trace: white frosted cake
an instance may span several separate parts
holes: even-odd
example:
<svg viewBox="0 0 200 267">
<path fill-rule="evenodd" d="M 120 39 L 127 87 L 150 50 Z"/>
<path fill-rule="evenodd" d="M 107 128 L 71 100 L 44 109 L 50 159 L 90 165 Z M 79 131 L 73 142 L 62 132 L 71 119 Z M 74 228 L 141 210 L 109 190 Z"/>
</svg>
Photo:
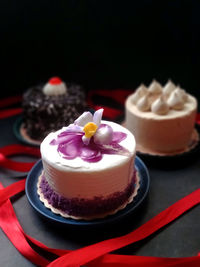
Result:
<svg viewBox="0 0 200 267">
<path fill-rule="evenodd" d="M 154 153 L 167 154 L 174 154 L 184 152 L 190 143 L 194 130 L 196 113 L 197 111 L 197 101 L 195 97 L 189 94 L 169 80 L 163 88 L 157 81 L 153 80 L 153 81 L 148 88 L 142 84 L 136 91 L 127 98 L 125 106 L 126 114 L 126 119 L 125 123 L 127 128 L 134 134 L 136 141 L 138 151 L 145 152 L 152 154 Z"/>
<path fill-rule="evenodd" d="M 38 191 L 41 201 L 54 212 L 60 214 L 65 217 L 71 217 L 77 219 L 87 219 L 102 218 L 109 214 L 112 214 L 125 207 L 128 203 L 132 201 L 137 192 L 139 185 L 138 177 L 134 168 L 134 163 L 136 148 L 134 136 L 128 130 L 116 123 L 101 120 L 103 110 L 101 109 L 92 114 L 89 112 L 85 112 L 72 124 L 48 135 L 41 144 L 41 153 L 43 165 L 43 172 L 39 178 L 38 187 Z"/>
</svg>

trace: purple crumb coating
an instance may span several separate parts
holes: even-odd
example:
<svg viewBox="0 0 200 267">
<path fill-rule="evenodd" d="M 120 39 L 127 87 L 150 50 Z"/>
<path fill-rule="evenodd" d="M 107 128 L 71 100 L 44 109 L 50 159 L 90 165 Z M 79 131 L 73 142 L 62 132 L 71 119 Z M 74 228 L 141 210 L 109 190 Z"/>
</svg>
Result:
<svg viewBox="0 0 200 267">
<path fill-rule="evenodd" d="M 55 208 L 60 210 L 65 213 L 72 216 L 83 217 L 88 217 L 102 214 L 107 213 L 113 211 L 125 203 L 133 193 L 135 187 L 135 183 L 136 171 L 134 171 L 133 177 L 131 182 L 126 188 L 123 192 L 116 192 L 105 198 L 101 197 L 94 197 L 93 199 L 75 198 L 68 198 L 64 197 L 53 191 L 46 180 L 44 174 L 41 179 L 40 188 L 46 200 L 47 198 L 48 203 Z"/>
</svg>

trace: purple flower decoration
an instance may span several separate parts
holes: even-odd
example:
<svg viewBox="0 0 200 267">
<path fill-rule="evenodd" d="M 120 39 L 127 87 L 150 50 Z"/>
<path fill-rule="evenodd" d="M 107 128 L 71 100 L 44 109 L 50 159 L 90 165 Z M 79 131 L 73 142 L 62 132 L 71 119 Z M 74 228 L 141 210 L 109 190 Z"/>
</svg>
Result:
<svg viewBox="0 0 200 267">
<path fill-rule="evenodd" d="M 128 155 L 129 151 L 123 147 L 118 144 L 126 138 L 126 134 L 122 132 L 113 132 L 112 127 L 106 124 L 101 124 L 101 120 L 103 112 L 103 109 L 99 109 L 93 115 L 89 112 L 84 112 L 74 123 L 70 125 L 62 132 L 58 135 L 56 141 L 55 139 L 50 142 L 51 145 L 58 145 L 57 151 L 61 154 L 63 158 L 68 159 L 73 159 L 79 157 L 83 160 L 89 162 L 96 162 L 101 160 L 103 154 L 113 154 Z"/>
</svg>

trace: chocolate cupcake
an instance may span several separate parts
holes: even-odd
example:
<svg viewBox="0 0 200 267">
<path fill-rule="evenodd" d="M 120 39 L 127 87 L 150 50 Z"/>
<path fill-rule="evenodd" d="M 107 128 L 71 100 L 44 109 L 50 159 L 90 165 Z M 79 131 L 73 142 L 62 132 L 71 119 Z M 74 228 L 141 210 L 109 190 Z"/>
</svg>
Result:
<svg viewBox="0 0 200 267">
<path fill-rule="evenodd" d="M 49 80 L 47 84 L 43 85 L 39 85 L 31 88 L 26 91 L 23 96 L 23 101 L 22 103 L 24 119 L 24 127 L 26 130 L 26 134 L 31 138 L 35 140 L 41 141 L 49 132 L 55 131 L 68 124 L 72 123 L 86 108 L 85 94 L 82 87 L 76 84 L 65 84 L 59 77 L 54 77 Z"/>
</svg>

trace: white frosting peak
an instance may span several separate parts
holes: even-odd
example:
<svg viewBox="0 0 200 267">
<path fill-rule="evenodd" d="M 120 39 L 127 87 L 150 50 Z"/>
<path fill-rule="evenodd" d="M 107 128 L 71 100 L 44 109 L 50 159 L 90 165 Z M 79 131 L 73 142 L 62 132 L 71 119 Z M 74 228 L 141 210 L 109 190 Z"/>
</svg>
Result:
<svg viewBox="0 0 200 267">
<path fill-rule="evenodd" d="M 148 95 L 145 95 L 139 99 L 137 103 L 137 108 L 141 111 L 149 111 L 150 109 L 150 104 L 148 100 Z"/>
<path fill-rule="evenodd" d="M 44 94 L 49 96 L 58 95 L 62 95 L 67 93 L 67 87 L 65 83 L 63 82 L 62 82 L 58 84 L 52 84 L 48 82 L 43 88 L 43 92 Z"/>
<path fill-rule="evenodd" d="M 169 107 L 167 103 L 166 104 L 166 100 L 165 102 L 162 96 L 160 97 L 153 102 L 151 106 L 151 111 L 156 114 L 161 115 L 166 115 L 168 113 L 169 109 Z"/>
<path fill-rule="evenodd" d="M 138 110 L 143 111 L 143 112 L 150 111 L 155 114 L 164 115 L 170 114 L 169 110 L 184 110 L 187 104 L 189 103 L 190 99 L 190 95 L 184 90 L 179 86 L 176 85 L 170 80 L 166 83 L 164 87 L 158 82 L 154 79 L 151 84 L 150 84 L 148 89 L 144 84 L 140 85 L 135 92 L 135 93 L 130 96 L 130 100 L 132 104 L 136 106 Z"/>
<path fill-rule="evenodd" d="M 163 90 L 163 95 L 165 96 L 169 96 L 170 95 L 172 91 L 174 91 L 176 87 L 174 83 L 173 83 L 170 79 L 164 87 Z"/>
<path fill-rule="evenodd" d="M 155 80 L 153 80 L 149 87 L 148 91 L 152 94 L 158 94 L 162 93 L 162 87 L 160 83 Z"/>
<path fill-rule="evenodd" d="M 137 89 L 138 94 L 141 96 L 143 96 L 147 94 L 148 92 L 148 91 L 147 87 L 143 84 L 141 84 Z"/>
<path fill-rule="evenodd" d="M 167 101 L 167 104 L 173 109 L 178 110 L 182 110 L 184 106 L 184 103 L 183 98 L 182 98 L 180 93 L 179 90 L 174 90 L 170 95 Z"/>
<path fill-rule="evenodd" d="M 144 84 L 141 84 L 136 90 L 134 94 L 132 95 L 131 100 L 133 104 L 136 104 L 139 99 L 143 96 L 147 94 L 148 94 L 148 90 Z"/>
<path fill-rule="evenodd" d="M 176 93 L 182 98 L 183 102 L 187 101 L 188 97 L 188 96 L 185 90 L 180 88 L 178 85 L 175 90 Z"/>
</svg>

